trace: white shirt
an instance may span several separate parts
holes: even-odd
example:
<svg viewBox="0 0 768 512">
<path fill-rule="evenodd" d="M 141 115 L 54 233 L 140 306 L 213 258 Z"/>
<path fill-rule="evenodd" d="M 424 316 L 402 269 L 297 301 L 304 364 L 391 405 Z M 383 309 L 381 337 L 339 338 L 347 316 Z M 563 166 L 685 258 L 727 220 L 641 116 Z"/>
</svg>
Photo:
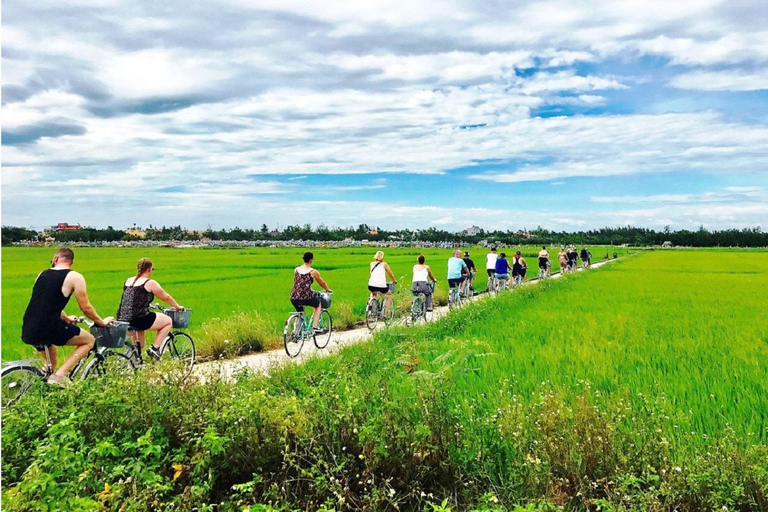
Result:
<svg viewBox="0 0 768 512">
<path fill-rule="evenodd" d="M 383 262 L 379 263 L 377 262 L 375 263 L 371 263 L 371 268 L 373 269 L 370 276 L 368 284 L 370 286 L 381 288 L 387 288 L 386 275 Z M 374 270 L 373 266 L 377 265 Z"/>
<path fill-rule="evenodd" d="M 490 253 L 486 255 L 486 269 L 495 269 L 498 256 L 496 253 Z"/>
<path fill-rule="evenodd" d="M 426 266 L 421 269 L 422 270 L 417 270 L 416 265 L 413 268 L 413 275 L 412 282 L 428 282 L 428 272 Z"/>
</svg>

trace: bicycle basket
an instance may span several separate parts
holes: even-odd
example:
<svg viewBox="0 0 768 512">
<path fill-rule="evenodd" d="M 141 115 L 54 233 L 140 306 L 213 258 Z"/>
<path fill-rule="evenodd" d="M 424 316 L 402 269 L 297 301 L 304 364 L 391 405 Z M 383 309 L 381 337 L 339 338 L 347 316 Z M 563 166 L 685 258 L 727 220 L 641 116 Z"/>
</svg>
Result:
<svg viewBox="0 0 768 512">
<path fill-rule="evenodd" d="M 317 295 L 320 299 L 322 308 L 325 309 L 329 309 L 332 303 L 333 295 L 333 293 L 323 292 L 321 293 L 317 293 Z"/>
<path fill-rule="evenodd" d="M 390 282 L 387 283 L 388 292 L 391 293 L 395 293 L 396 283 Z"/>
<path fill-rule="evenodd" d="M 124 346 L 126 341 L 127 331 L 129 326 L 129 322 L 115 321 L 115 322 L 105 327 L 93 326 L 90 330 L 95 339 L 95 345 L 108 348 L 120 348 Z"/>
<path fill-rule="evenodd" d="M 186 328 L 188 327 L 192 309 L 185 309 L 178 311 L 173 308 L 165 308 L 162 312 L 172 318 L 172 328 Z"/>
</svg>

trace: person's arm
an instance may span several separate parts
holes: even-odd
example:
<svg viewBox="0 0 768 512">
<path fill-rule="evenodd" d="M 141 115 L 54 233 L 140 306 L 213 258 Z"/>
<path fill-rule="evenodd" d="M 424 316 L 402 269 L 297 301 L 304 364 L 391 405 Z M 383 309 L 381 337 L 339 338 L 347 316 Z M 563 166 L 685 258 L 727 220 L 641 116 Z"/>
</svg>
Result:
<svg viewBox="0 0 768 512">
<path fill-rule="evenodd" d="M 426 266 L 426 269 L 430 278 L 433 282 L 437 282 L 437 281 L 431 270 L 432 269 L 428 266 Z"/>
<path fill-rule="evenodd" d="M 84 315 L 94 321 L 95 325 L 103 327 L 113 322 L 113 317 L 107 317 L 103 319 L 99 316 L 92 304 L 90 302 L 87 293 L 85 280 L 83 276 L 76 272 L 70 272 L 66 279 L 70 279 L 73 286 L 73 292 L 80 308 Z"/>
<path fill-rule="evenodd" d="M 183 306 L 179 305 L 177 301 L 159 285 L 159 283 L 154 280 L 149 280 L 144 286 L 147 290 L 153 293 L 156 297 L 170 305 L 176 310 L 180 310 L 184 309 Z"/>
<path fill-rule="evenodd" d="M 316 270 L 314 269 L 310 272 L 312 276 L 323 289 L 327 292 L 331 292 L 326 282 L 320 277 L 320 273 Z"/>
<path fill-rule="evenodd" d="M 75 315 L 68 315 L 63 311 L 62 310 L 60 317 L 63 321 L 74 324 L 77 322 L 77 316 Z"/>
<path fill-rule="evenodd" d="M 396 277 L 395 276 L 393 272 L 387 263 L 384 263 L 384 267 L 385 271 L 387 274 L 391 279 L 393 283 L 397 283 Z"/>
</svg>

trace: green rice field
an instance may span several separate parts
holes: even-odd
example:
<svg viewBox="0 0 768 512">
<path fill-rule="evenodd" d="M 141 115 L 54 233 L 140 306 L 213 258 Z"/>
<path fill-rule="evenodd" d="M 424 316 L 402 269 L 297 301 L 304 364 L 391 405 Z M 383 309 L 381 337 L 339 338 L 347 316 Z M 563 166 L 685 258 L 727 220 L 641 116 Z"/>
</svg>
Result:
<svg viewBox="0 0 768 512">
<path fill-rule="evenodd" d="M 472 303 L 434 323 L 413 328 L 397 327 L 379 332 L 371 342 L 348 347 L 339 354 L 276 370 L 270 377 L 242 374 L 237 382 L 214 381 L 202 386 L 159 378 L 152 367 L 123 383 L 82 382 L 66 393 L 42 388 L 3 417 L 3 504 L 11 510 L 36 510 L 35 504 L 62 502 L 95 509 L 323 510 L 642 511 L 768 511 L 768 251 L 676 250 L 639 252 L 595 271 L 583 272 Z M 122 392 L 112 395 L 101 390 L 118 384 Z"/>
<path fill-rule="evenodd" d="M 137 262 L 142 256 L 151 258 L 156 269 L 153 276 L 179 303 L 193 310 L 189 331 L 200 343 L 203 355 L 226 352 L 221 345 L 224 339 L 238 343 L 234 353 L 279 345 L 283 321 L 292 310 L 288 297 L 292 282 L 293 269 L 300 264 L 304 249 L 271 248 L 219 249 L 185 248 L 75 248 L 76 258 L 73 268 L 85 276 L 91 301 L 101 316 L 115 315 L 125 279 L 134 274 Z M 2 247 L 2 361 L 32 357 L 35 353 L 20 341 L 21 323 L 36 275 L 47 266 L 56 249 L 49 247 Z M 367 296 L 368 265 L 377 249 L 373 247 L 315 249 L 315 266 L 335 293 L 332 313 L 341 328 L 363 318 Z M 447 297 L 446 264 L 451 250 L 402 249 L 385 249 L 386 260 L 403 284 L 399 291 L 404 298 L 410 286 L 411 268 L 419 254 L 424 253 L 439 281 L 435 297 L 443 300 Z M 486 250 L 471 248 L 471 254 L 480 271 L 476 280 L 476 289 L 484 289 L 486 280 L 484 272 Z M 537 247 L 522 247 L 530 268 L 529 274 L 535 276 Z M 596 260 L 607 253 L 624 254 L 625 249 L 608 247 L 592 248 Z M 80 314 L 73 298 L 66 311 L 70 314 Z M 555 256 L 553 272 L 558 269 Z"/>
</svg>

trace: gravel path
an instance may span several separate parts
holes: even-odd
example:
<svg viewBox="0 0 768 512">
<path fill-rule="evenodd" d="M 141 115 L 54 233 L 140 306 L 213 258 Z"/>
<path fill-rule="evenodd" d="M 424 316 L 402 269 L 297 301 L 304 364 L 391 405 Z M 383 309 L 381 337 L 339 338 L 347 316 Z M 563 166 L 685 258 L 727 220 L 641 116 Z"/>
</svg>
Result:
<svg viewBox="0 0 768 512">
<path fill-rule="evenodd" d="M 246 355 L 231 359 L 206 362 L 195 365 L 193 371 L 202 381 L 219 376 L 228 379 L 246 368 L 251 371 L 266 374 L 273 368 L 289 364 L 302 364 L 305 360 L 315 357 L 325 357 L 336 352 L 349 345 L 362 342 L 371 338 L 373 334 L 367 327 L 363 327 L 344 331 L 333 332 L 331 340 L 326 348 L 321 350 L 316 348 L 310 339 L 304 345 L 300 354 L 295 358 L 289 358 L 283 348 Z M 432 321 L 436 321 L 448 312 L 448 306 L 435 308 Z M 616 259 L 593 263 L 590 268 L 596 269 Z M 486 300 L 492 297 L 486 294 L 477 295 L 474 300 Z M 529 286 L 538 284 L 538 279 L 525 282 L 523 286 Z M 558 278 L 562 275 L 558 273 L 551 276 L 552 280 Z M 584 269 L 580 267 L 576 271 L 583 271 Z"/>
</svg>

